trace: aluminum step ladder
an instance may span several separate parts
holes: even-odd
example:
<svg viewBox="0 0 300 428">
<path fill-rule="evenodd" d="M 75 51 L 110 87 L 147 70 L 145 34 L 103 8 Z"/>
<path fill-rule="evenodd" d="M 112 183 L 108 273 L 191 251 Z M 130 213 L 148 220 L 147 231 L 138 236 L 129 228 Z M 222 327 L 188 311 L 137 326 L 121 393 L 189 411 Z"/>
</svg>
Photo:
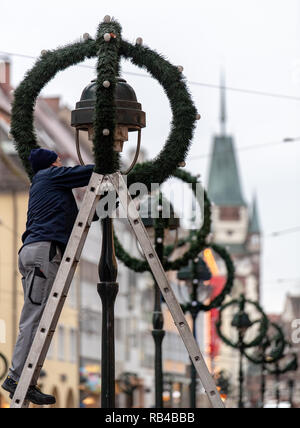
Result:
<svg viewBox="0 0 300 428">
<path fill-rule="evenodd" d="M 213 408 L 221 408 L 225 407 L 212 377 L 209 372 L 200 350 L 186 320 L 180 305 L 175 296 L 142 221 L 138 211 L 132 199 L 123 176 L 119 172 L 105 176 L 93 172 L 88 186 L 72 232 L 49 297 L 35 337 L 16 390 L 11 403 L 11 408 L 27 408 L 30 404 L 25 398 L 30 385 L 36 383 L 45 360 L 55 331 L 78 263 L 94 216 L 97 204 L 104 193 L 113 189 L 117 195 L 149 264 L 156 281 L 162 293 L 174 321 L 207 394 Z"/>
</svg>

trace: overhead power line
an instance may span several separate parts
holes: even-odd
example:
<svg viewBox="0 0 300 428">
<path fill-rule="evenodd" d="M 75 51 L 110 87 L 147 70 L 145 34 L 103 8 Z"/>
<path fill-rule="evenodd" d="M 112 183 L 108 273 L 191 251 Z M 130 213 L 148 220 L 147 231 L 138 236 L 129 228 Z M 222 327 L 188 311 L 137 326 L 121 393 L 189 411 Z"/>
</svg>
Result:
<svg viewBox="0 0 300 428">
<path fill-rule="evenodd" d="M 272 147 L 276 146 L 281 145 L 284 143 L 288 143 L 300 141 L 300 137 L 295 138 L 291 138 L 289 137 L 284 139 L 279 142 L 266 143 L 262 144 L 258 144 L 242 147 L 237 147 L 235 150 L 239 152 L 248 151 L 266 148 L 268 147 Z M 188 157 L 188 161 L 192 161 L 202 159 L 213 157 L 212 156 L 211 152 L 210 154 L 206 154 Z M 230 151 L 231 150 L 226 151 L 225 149 L 222 153 L 225 153 Z"/>
<path fill-rule="evenodd" d="M 229 91 L 259 96 L 269 97 L 288 100 L 293 101 L 300 101 L 300 96 L 292 96 L 292 95 L 276 93 L 264 91 L 247 89 L 248 88 L 240 88 L 229 86 L 224 86 L 217 84 L 213 84 L 202 82 L 192 81 L 188 81 L 189 85 L 202 87 L 219 90 L 222 89 Z M 34 60 L 38 59 L 38 57 L 14 52 L 0 51 L 0 54 L 9 56 L 13 56 L 27 59 Z M 134 72 L 124 71 L 124 74 L 133 76 L 147 78 L 152 78 L 149 75 L 141 73 Z M 92 66 L 82 64 L 78 64 L 77 67 L 95 70 L 96 69 Z"/>
<path fill-rule="evenodd" d="M 268 235 L 265 236 L 267 237 L 276 237 L 288 234 L 297 233 L 295 232 L 300 232 L 300 226 L 299 226 L 297 227 L 296 227 L 279 231 L 276 231 Z"/>
</svg>

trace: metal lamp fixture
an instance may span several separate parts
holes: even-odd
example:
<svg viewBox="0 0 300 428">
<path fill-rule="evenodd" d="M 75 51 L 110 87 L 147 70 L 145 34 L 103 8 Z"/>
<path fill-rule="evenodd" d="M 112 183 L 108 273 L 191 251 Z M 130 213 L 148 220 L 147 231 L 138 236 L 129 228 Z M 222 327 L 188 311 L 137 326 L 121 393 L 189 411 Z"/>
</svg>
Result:
<svg viewBox="0 0 300 428">
<path fill-rule="evenodd" d="M 239 306 L 239 312 L 235 314 L 233 319 L 231 325 L 237 329 L 240 334 L 244 337 L 247 331 L 253 324 L 250 320 L 249 316 L 248 315 L 245 311 L 246 299 L 244 295 L 240 295 Z"/>
<path fill-rule="evenodd" d="M 124 79 L 118 78 L 115 93 L 116 117 L 117 127 L 116 125 L 114 140 L 114 150 L 122 153 L 124 142 L 128 141 L 128 132 L 138 132 L 138 141 L 136 155 L 130 169 L 131 170 L 135 164 L 139 155 L 141 140 L 141 129 L 146 126 L 146 115 L 137 99 L 134 89 Z M 78 156 L 81 164 L 84 164 L 81 156 L 79 142 L 79 132 L 84 131 L 88 132 L 89 140 L 92 140 L 94 136 L 94 115 L 96 100 L 96 80 L 94 80 L 83 90 L 80 101 L 76 105 L 76 109 L 71 112 L 71 126 L 76 127 L 76 144 Z M 109 82 L 104 82 L 104 84 L 109 85 Z"/>
<path fill-rule="evenodd" d="M 204 261 L 200 256 L 197 261 L 194 261 L 190 260 L 189 265 L 185 267 L 180 269 L 178 272 L 177 277 L 180 280 L 187 281 L 194 281 L 195 279 L 199 281 L 200 282 L 204 281 L 208 281 L 211 279 L 212 275 L 209 269 Z M 195 265 L 194 269 L 193 265 Z"/>
</svg>

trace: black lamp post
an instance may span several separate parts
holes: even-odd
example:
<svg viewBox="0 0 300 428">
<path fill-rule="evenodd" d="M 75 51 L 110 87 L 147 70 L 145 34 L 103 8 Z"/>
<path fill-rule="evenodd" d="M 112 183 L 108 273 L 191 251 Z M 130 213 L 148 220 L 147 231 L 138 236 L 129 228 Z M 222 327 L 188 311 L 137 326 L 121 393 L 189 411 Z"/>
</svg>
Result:
<svg viewBox="0 0 300 428">
<path fill-rule="evenodd" d="M 186 282 L 189 288 L 190 294 L 190 301 L 182 306 L 184 312 L 189 312 L 192 317 L 192 328 L 195 339 L 197 339 L 197 333 L 196 329 L 198 316 L 202 309 L 199 304 L 199 291 L 202 287 L 206 291 L 208 288 L 203 285 L 203 282 L 210 280 L 212 276 L 210 271 L 203 259 L 199 257 L 190 262 L 188 266 L 183 268 L 178 271 L 177 278 Z M 193 363 L 191 361 L 191 367 L 190 371 L 191 375 L 190 390 L 190 408 L 196 408 L 197 382 L 197 374 Z"/>
<path fill-rule="evenodd" d="M 169 202 L 165 200 L 160 192 L 158 197 L 148 197 L 145 213 L 142 209 L 146 207 L 141 206 L 141 214 L 142 220 L 150 236 L 154 235 L 155 249 L 161 263 L 163 264 L 165 235 L 166 230 L 176 230 L 180 227 L 179 219 L 175 217 L 173 208 Z M 162 311 L 162 294 L 155 280 L 154 285 L 154 306 L 152 322 L 153 327 L 152 334 L 155 345 L 155 408 L 163 408 L 163 367 L 162 344 L 165 336 L 165 332 L 163 328 L 164 324 L 164 319 Z M 164 218 L 165 208 L 170 215 L 168 218 Z"/>
<path fill-rule="evenodd" d="M 278 409 L 280 406 L 281 397 L 280 390 L 280 386 L 281 376 L 289 372 L 298 370 L 298 354 L 288 351 L 292 349 L 291 343 L 285 342 L 286 347 L 286 351 L 283 355 L 274 365 L 274 369 L 268 367 L 268 372 L 275 376 L 275 391 L 276 403 Z"/>
<path fill-rule="evenodd" d="M 113 238 L 113 222 L 111 217 L 112 213 L 108 212 L 102 215 L 102 251 L 98 269 L 99 273 L 100 282 L 97 286 L 98 293 L 102 302 L 102 345 L 101 368 L 101 407 L 106 408 L 115 408 L 115 347 L 114 324 L 114 307 L 119 287 L 116 281 L 118 271 Z M 116 114 L 116 120 L 117 124 L 114 139 L 114 150 L 118 152 L 122 151 L 124 142 L 128 140 L 128 132 L 132 132 L 137 131 L 139 135 L 137 153 L 131 168 L 137 160 L 141 139 L 141 129 L 146 126 L 145 114 L 137 100 L 134 90 L 124 79 L 118 79 L 115 92 Z M 76 103 L 76 109 L 72 112 L 71 125 L 76 128 L 76 143 L 79 160 L 83 164 L 80 152 L 79 139 L 79 131 L 87 131 L 90 139 L 92 139 L 94 134 L 94 114 L 96 99 L 96 81 L 94 81 L 83 90 L 80 102 Z"/>
<path fill-rule="evenodd" d="M 245 296 L 241 296 L 239 304 L 239 311 L 234 317 L 231 324 L 234 327 L 238 330 L 238 348 L 240 353 L 239 374 L 239 408 L 244 408 L 243 392 L 244 388 L 244 380 L 243 363 L 243 359 L 245 347 L 244 343 L 245 335 L 248 329 L 252 326 L 252 322 L 250 320 L 248 315 L 245 311 L 245 305 L 246 301 Z"/>
<path fill-rule="evenodd" d="M 239 371 L 239 399 L 238 408 L 244 408 L 244 389 L 243 391 L 244 384 L 243 357 L 246 349 L 248 349 L 259 346 L 265 338 L 269 325 L 268 319 L 258 303 L 246 299 L 244 295 L 241 295 L 239 299 L 233 300 L 221 306 L 219 315 L 219 319 L 216 325 L 218 334 L 225 344 L 233 348 L 238 349 L 240 354 Z M 238 330 L 238 341 L 234 342 L 224 335 L 222 331 L 223 314 L 226 309 L 232 306 L 238 306 L 239 310 L 235 315 L 230 325 Z M 254 306 L 261 316 L 260 321 L 251 322 L 251 321 L 245 309 L 246 304 Z M 259 324 L 259 331 L 256 337 L 250 342 L 245 342 L 245 336 L 248 329 L 258 322 Z"/>
<path fill-rule="evenodd" d="M 288 381 L 289 398 L 290 406 L 292 409 L 294 406 L 293 400 L 294 396 L 294 391 L 295 383 L 294 379 L 290 378 Z"/>
</svg>

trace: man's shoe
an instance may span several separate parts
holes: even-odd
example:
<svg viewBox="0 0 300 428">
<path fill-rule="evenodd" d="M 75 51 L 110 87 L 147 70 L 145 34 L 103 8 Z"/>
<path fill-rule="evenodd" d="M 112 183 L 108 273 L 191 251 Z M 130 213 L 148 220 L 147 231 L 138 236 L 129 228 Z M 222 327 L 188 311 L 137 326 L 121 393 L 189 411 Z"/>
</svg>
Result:
<svg viewBox="0 0 300 428">
<path fill-rule="evenodd" d="M 50 395 L 44 394 L 35 386 L 31 386 L 28 391 L 26 397 L 26 399 L 36 405 L 52 405 L 56 403 L 56 401 L 55 397 Z M 14 381 L 11 377 L 7 377 L 3 384 L 2 383 L 2 388 L 6 391 L 10 393 L 10 398 L 12 399 L 15 391 L 17 387 L 17 382 Z"/>
<path fill-rule="evenodd" d="M 28 391 L 26 397 L 26 399 L 30 401 L 32 403 L 38 405 L 53 405 L 57 402 L 54 396 L 45 394 L 36 386 L 31 386 Z"/>
<path fill-rule="evenodd" d="M 16 382 L 9 376 L 8 376 L 2 385 L 2 388 L 6 391 L 10 393 L 10 397 L 11 399 L 17 387 L 17 382 Z"/>
</svg>

